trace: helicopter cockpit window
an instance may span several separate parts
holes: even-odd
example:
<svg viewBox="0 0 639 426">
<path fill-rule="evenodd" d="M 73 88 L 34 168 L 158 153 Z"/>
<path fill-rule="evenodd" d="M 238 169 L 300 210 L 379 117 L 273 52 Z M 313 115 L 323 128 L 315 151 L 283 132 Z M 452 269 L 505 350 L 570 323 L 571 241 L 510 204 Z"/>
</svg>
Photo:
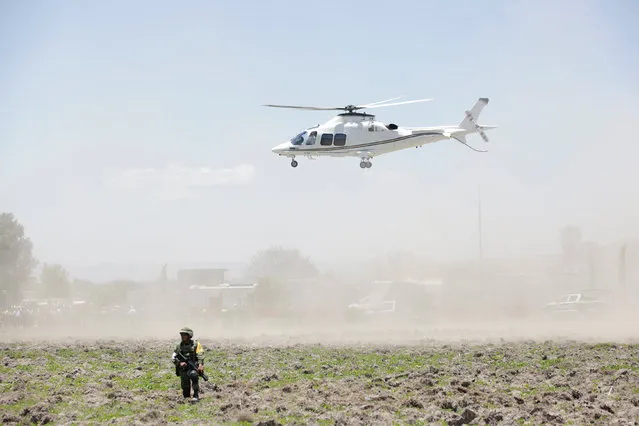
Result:
<svg viewBox="0 0 639 426">
<path fill-rule="evenodd" d="M 304 142 L 304 138 L 307 133 L 308 132 L 304 131 L 297 135 L 293 138 L 291 140 L 292 145 L 300 145 Z"/>
<path fill-rule="evenodd" d="M 309 135 L 309 136 L 306 142 L 306 145 L 314 145 L 316 140 L 317 132 L 318 131 L 312 131 Z"/>
</svg>

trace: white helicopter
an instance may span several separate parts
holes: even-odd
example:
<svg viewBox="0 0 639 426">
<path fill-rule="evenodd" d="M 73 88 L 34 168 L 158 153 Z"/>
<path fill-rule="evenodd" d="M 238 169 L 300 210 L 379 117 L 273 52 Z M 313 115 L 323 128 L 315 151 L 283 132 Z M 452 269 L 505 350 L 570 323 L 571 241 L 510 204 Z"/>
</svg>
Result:
<svg viewBox="0 0 639 426">
<path fill-rule="evenodd" d="M 297 167 L 296 156 L 305 156 L 312 160 L 320 156 L 343 157 L 347 156 L 360 157 L 360 168 L 371 168 L 371 158 L 379 155 L 413 147 L 417 148 L 433 142 L 453 139 L 478 152 L 487 152 L 470 147 L 466 140 L 466 136 L 477 132 L 487 144 L 488 138 L 483 131 L 497 128 L 497 126 L 477 124 L 477 119 L 484 106 L 489 102 L 489 98 L 480 98 L 469 111 L 465 111 L 464 119 L 457 126 L 419 127 L 400 127 L 393 123 L 387 124 L 376 120 L 375 115 L 355 111 L 368 108 L 374 108 L 428 101 L 433 99 L 426 99 L 389 103 L 400 98 L 394 98 L 363 105 L 348 105 L 344 107 L 316 107 L 266 104 L 267 107 L 289 108 L 313 110 L 341 110 L 345 111 L 323 124 L 308 128 L 289 140 L 274 147 L 272 151 L 280 156 L 291 157 L 291 167 Z"/>
</svg>

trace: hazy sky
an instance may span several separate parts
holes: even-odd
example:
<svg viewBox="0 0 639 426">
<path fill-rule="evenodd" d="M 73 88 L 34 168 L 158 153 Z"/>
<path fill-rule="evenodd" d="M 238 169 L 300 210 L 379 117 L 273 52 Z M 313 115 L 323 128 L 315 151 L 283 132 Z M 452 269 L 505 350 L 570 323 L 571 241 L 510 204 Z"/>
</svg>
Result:
<svg viewBox="0 0 639 426">
<path fill-rule="evenodd" d="M 273 243 L 298 248 L 318 260 L 359 259 L 388 250 L 408 247 L 443 258 L 477 256 L 477 186 L 482 186 L 485 252 L 487 256 L 558 250 L 558 230 L 567 223 L 581 226 L 585 237 L 605 242 L 639 236 L 639 202 L 637 195 L 639 140 L 636 131 L 639 91 L 639 4 L 635 1 L 425 1 L 276 1 L 1 2 L 0 16 L 0 211 L 13 211 L 23 223 L 41 260 L 78 266 L 102 262 L 241 261 Z M 405 125 L 457 124 L 479 96 L 491 98 L 479 121 L 501 126 L 490 133 L 489 154 L 478 154 L 457 143 L 443 143 L 375 158 L 371 169 L 360 170 L 357 158 L 302 160 L 296 170 L 270 149 L 306 127 L 331 119 L 332 113 L 264 108 L 264 102 L 335 106 L 372 102 L 402 95 L 412 98 L 433 97 L 433 102 L 374 110 L 380 120 Z M 472 144 L 483 147 L 480 137 L 471 137 Z"/>
</svg>

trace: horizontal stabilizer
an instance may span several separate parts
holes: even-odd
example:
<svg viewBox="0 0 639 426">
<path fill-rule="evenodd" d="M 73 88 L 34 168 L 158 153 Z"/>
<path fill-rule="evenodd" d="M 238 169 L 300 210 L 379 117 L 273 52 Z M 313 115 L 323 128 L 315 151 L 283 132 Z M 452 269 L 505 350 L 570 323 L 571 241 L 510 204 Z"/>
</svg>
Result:
<svg viewBox="0 0 639 426">
<path fill-rule="evenodd" d="M 463 133 L 466 131 L 463 129 L 446 129 L 440 132 L 444 136 L 448 138 L 450 138 L 456 134 L 457 133 Z"/>
</svg>

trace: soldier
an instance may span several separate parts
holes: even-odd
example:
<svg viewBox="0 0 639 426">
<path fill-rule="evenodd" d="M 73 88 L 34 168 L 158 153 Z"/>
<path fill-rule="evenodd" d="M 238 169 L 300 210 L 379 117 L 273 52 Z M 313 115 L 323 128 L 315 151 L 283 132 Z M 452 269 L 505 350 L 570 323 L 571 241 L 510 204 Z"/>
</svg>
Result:
<svg viewBox="0 0 639 426">
<path fill-rule="evenodd" d="M 175 366 L 176 376 L 181 377 L 181 385 L 184 398 L 189 398 L 191 393 L 191 384 L 193 389 L 193 402 L 199 401 L 199 374 L 203 372 L 204 368 L 203 349 L 199 341 L 192 340 L 193 334 L 193 330 L 187 327 L 180 329 L 181 341 L 176 347 L 172 356 L 172 360 Z M 193 361 L 193 364 L 197 370 L 187 364 L 188 363 L 176 358 L 179 352 L 188 360 Z"/>
</svg>

